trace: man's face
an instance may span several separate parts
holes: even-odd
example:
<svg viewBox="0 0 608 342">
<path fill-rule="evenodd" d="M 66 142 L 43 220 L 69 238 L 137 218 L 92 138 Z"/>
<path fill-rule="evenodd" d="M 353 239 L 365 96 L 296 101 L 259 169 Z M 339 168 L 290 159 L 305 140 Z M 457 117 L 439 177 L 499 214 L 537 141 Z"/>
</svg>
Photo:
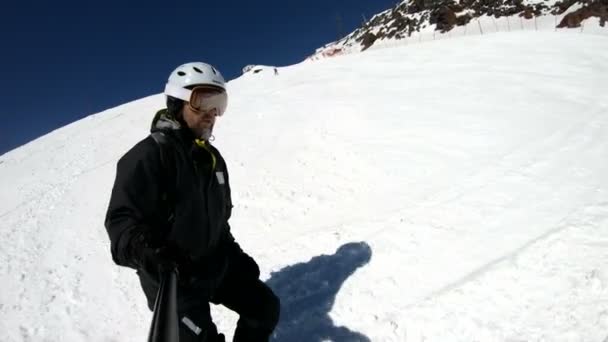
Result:
<svg viewBox="0 0 608 342">
<path fill-rule="evenodd" d="M 190 102 L 186 103 L 183 110 L 183 118 L 188 126 L 197 137 L 205 139 L 209 138 L 217 116 L 221 115 L 225 109 L 227 104 L 227 94 L 222 90 L 213 87 L 197 86 L 192 89 L 190 96 Z"/>
<path fill-rule="evenodd" d="M 192 132 L 198 137 L 203 136 L 205 132 L 209 132 L 214 126 L 217 114 L 217 109 L 203 110 L 195 110 L 188 105 L 185 105 L 183 109 L 183 118 L 186 123 Z"/>
</svg>

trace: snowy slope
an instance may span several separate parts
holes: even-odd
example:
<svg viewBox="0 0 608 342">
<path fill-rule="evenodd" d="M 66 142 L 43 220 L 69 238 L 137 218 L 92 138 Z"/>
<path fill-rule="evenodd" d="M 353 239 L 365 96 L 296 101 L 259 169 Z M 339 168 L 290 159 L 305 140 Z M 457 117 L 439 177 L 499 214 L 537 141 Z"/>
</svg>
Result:
<svg viewBox="0 0 608 342">
<path fill-rule="evenodd" d="M 261 264 L 263 276 L 283 299 L 283 317 L 274 341 L 603 341 L 608 335 L 608 98 L 608 41 L 605 37 L 567 33 L 522 32 L 472 37 L 381 50 L 281 68 L 279 76 L 242 77 L 229 83 L 230 107 L 218 124 L 215 142 L 229 163 L 235 208 L 231 224 L 238 240 Z M 155 95 L 88 117 L 0 157 L 0 237 L 0 341 L 145 341 L 150 318 L 134 272 L 112 265 L 103 220 L 118 157 L 145 135 L 154 111 L 162 106 L 162 96 Z M 220 307 L 213 307 L 219 328 L 230 335 L 237 317 Z"/>
</svg>

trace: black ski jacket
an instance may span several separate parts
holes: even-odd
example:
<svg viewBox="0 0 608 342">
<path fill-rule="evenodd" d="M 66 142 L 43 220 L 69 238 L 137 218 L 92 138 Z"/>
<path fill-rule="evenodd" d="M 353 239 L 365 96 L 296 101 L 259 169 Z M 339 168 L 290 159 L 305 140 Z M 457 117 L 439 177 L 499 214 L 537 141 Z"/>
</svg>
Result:
<svg viewBox="0 0 608 342">
<path fill-rule="evenodd" d="M 230 251 L 239 248 L 231 234 L 228 222 L 232 207 L 228 173 L 225 162 L 218 150 L 207 142 L 203 143 L 196 140 L 188 128 L 184 127 L 166 115 L 166 111 L 159 111 L 152 124 L 151 132 L 160 131 L 167 139 L 161 147 L 151 135 L 139 142 L 118 161 L 115 181 L 106 216 L 105 225 L 110 238 L 113 261 L 120 265 L 137 268 L 130 251 L 130 239 L 141 232 L 179 252 L 181 257 L 196 265 L 199 271 L 225 269 Z"/>
</svg>

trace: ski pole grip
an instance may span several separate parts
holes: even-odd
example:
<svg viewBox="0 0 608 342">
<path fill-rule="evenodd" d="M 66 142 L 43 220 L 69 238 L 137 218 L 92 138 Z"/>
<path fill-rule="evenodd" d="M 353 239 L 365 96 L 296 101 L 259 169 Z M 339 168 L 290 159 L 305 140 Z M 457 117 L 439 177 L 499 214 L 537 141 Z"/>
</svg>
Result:
<svg viewBox="0 0 608 342">
<path fill-rule="evenodd" d="M 179 342 L 179 331 L 177 309 L 177 271 L 174 269 L 161 273 L 161 280 L 154 306 L 154 311 L 149 334 L 148 342 Z"/>
</svg>

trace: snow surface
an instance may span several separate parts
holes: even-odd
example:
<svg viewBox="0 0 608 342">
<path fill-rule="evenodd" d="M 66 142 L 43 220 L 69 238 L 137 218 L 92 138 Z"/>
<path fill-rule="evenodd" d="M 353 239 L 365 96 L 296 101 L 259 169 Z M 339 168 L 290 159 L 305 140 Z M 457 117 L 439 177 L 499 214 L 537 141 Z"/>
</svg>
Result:
<svg viewBox="0 0 608 342">
<path fill-rule="evenodd" d="M 218 121 L 215 143 L 228 161 L 235 205 L 231 224 L 238 241 L 261 265 L 263 278 L 282 297 L 283 315 L 273 341 L 603 341 L 608 335 L 608 98 L 608 38 L 559 32 L 513 32 L 469 37 L 379 50 L 282 68 L 279 76 L 242 77 L 229 83 L 230 103 L 227 114 Z M 155 95 L 84 118 L 0 157 L 0 237 L 0 341 L 145 341 L 151 317 L 133 271 L 113 265 L 103 221 L 118 157 L 146 135 L 153 113 L 162 106 L 162 96 Z M 219 328 L 231 337 L 237 316 L 221 307 L 212 307 Z"/>
</svg>

